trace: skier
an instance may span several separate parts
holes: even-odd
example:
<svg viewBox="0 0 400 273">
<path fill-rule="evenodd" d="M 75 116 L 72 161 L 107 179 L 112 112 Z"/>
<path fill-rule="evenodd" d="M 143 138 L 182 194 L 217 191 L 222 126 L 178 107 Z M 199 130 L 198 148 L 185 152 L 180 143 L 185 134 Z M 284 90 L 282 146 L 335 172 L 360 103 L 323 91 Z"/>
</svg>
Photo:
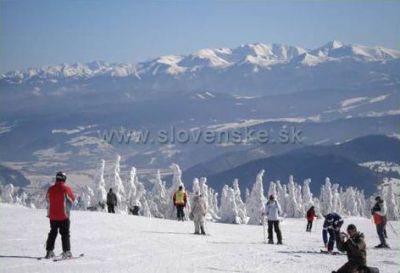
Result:
<svg viewBox="0 0 400 273">
<path fill-rule="evenodd" d="M 116 194 L 112 191 L 112 188 L 110 188 L 108 193 L 107 196 L 107 203 L 108 213 L 115 213 L 115 206 L 117 206 L 117 198 Z"/>
<path fill-rule="evenodd" d="M 195 231 L 194 234 L 199 234 L 206 235 L 205 229 L 204 226 L 205 220 L 205 216 L 207 212 L 207 206 L 205 201 L 202 195 L 197 192 L 193 199 L 191 214 L 191 218 L 193 219 L 195 227 Z"/>
<path fill-rule="evenodd" d="M 375 198 L 376 202 L 372 209 L 371 208 L 371 213 L 373 216 L 374 222 L 376 226 L 377 232 L 380 240 L 380 244 L 374 247 L 377 248 L 389 248 L 385 238 L 385 228 L 387 220 L 387 209 L 384 200 L 380 197 L 379 196 Z"/>
<path fill-rule="evenodd" d="M 308 209 L 306 217 L 307 219 L 307 223 L 306 232 L 311 232 L 312 228 L 312 225 L 315 217 L 317 217 L 315 211 L 314 206 L 311 206 L 309 210 Z"/>
<path fill-rule="evenodd" d="M 279 202 L 275 199 L 274 195 L 270 195 L 268 201 L 266 205 L 265 212 L 262 213 L 262 216 L 266 215 L 268 220 L 268 244 L 273 244 L 273 229 L 274 229 L 277 236 L 277 244 L 282 244 L 282 236 L 279 224 L 279 216 L 281 212 L 281 208 Z"/>
<path fill-rule="evenodd" d="M 347 228 L 347 234 L 343 232 L 337 238 L 337 246 L 338 250 L 342 251 L 347 253 L 348 261 L 341 267 L 336 271 L 331 272 L 333 273 L 358 273 L 365 272 L 364 269 L 366 269 L 367 264 L 366 259 L 366 245 L 364 240 L 364 236 L 362 233 L 358 232 L 356 226 L 350 223 Z"/>
<path fill-rule="evenodd" d="M 340 215 L 336 213 L 330 213 L 326 215 L 325 216 L 325 221 L 324 221 L 322 234 L 325 247 L 327 247 L 328 252 L 331 253 L 333 252 L 334 244 L 336 239 L 339 235 L 340 233 L 340 229 L 344 222 Z M 329 235 L 329 241 L 328 238 L 328 233 Z"/>
<path fill-rule="evenodd" d="M 183 190 L 183 186 L 179 186 L 178 190 L 174 193 L 173 198 L 174 206 L 176 207 L 177 211 L 177 215 L 178 221 L 184 221 L 185 214 L 184 213 L 184 208 L 186 207 L 187 201 L 187 195 L 185 191 Z"/>
<path fill-rule="evenodd" d="M 67 178 L 65 173 L 59 171 L 56 175 L 56 182 L 48 189 L 46 197 L 47 203 L 48 213 L 47 217 L 49 217 L 51 230 L 50 230 L 46 244 L 46 250 L 47 252 L 45 258 L 48 259 L 54 257 L 54 245 L 59 230 L 62 238 L 62 247 L 63 251 L 62 256 L 64 258 L 71 258 L 72 256 L 70 249 L 70 222 L 69 218 L 70 214 L 70 210 L 75 200 L 75 197 L 70 187 L 66 186 L 65 183 Z"/>
</svg>

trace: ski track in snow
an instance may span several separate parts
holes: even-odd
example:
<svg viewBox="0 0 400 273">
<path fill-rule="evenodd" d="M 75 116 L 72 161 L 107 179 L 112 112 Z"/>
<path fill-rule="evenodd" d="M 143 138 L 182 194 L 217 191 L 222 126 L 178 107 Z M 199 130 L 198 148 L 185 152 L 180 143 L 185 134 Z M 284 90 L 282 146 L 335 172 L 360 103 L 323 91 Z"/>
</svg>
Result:
<svg viewBox="0 0 400 273">
<path fill-rule="evenodd" d="M 321 232 L 322 220 L 318 220 L 311 234 L 304 231 L 306 223 L 304 219 L 285 219 L 281 225 L 284 242 L 283 246 L 263 244 L 263 226 L 237 225 L 206 223 L 211 236 L 194 235 L 192 222 L 181 222 L 124 215 L 94 212 L 72 211 L 71 224 L 71 246 L 74 255 L 85 254 L 84 258 L 56 263 L 51 260 L 35 260 L 45 254 L 45 241 L 50 228 L 45 210 L 30 209 L 8 204 L 0 204 L 0 264 L 0 273 L 40 272 L 47 273 L 83 272 L 87 273 L 140 272 L 242 272 L 316 273 L 329 272 L 340 267 L 348 258 L 344 255 L 329 256 L 318 253 L 322 245 Z M 372 248 L 378 243 L 375 227 L 370 219 L 356 218 L 346 218 L 344 226 L 354 222 L 366 236 L 368 260 L 368 265 L 379 267 L 382 273 L 399 273 L 399 238 L 388 228 L 389 238 L 388 242 L 394 249 L 389 250 Z M 56 255 L 61 253 L 61 239 L 58 235 L 55 250 Z M 398 231 L 398 223 L 391 223 Z"/>
</svg>

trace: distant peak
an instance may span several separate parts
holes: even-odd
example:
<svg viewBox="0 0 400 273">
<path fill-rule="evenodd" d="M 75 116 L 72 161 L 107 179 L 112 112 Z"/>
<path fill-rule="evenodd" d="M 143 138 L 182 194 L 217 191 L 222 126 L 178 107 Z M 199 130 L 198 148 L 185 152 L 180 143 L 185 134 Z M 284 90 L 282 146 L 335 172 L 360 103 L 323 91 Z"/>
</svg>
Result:
<svg viewBox="0 0 400 273">
<path fill-rule="evenodd" d="M 337 48 L 343 47 L 344 45 L 341 41 L 337 40 L 333 40 L 329 42 L 324 46 L 326 47 L 334 49 Z"/>
</svg>

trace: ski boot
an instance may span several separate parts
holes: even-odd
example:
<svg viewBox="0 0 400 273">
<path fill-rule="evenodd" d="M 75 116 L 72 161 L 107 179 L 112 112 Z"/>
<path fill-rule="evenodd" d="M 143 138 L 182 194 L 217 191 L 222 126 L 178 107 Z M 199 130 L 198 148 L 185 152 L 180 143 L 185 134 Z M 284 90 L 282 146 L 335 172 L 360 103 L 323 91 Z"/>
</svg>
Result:
<svg viewBox="0 0 400 273">
<path fill-rule="evenodd" d="M 45 257 L 45 259 L 49 259 L 55 257 L 55 255 L 53 251 L 47 251 Z"/>
<path fill-rule="evenodd" d="M 268 240 L 268 244 L 274 244 L 273 240 Z"/>
<path fill-rule="evenodd" d="M 282 245 L 283 244 L 282 241 L 278 241 L 277 243 L 278 245 Z"/>
<path fill-rule="evenodd" d="M 63 259 L 66 259 L 74 257 L 73 256 L 71 252 L 72 251 L 64 251 L 61 255 Z"/>
</svg>

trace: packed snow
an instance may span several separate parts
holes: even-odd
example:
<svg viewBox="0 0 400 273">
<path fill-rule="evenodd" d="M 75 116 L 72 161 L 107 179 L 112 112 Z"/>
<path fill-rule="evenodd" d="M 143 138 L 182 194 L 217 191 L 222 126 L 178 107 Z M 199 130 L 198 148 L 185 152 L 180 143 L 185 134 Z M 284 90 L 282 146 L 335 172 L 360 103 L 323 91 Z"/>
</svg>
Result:
<svg viewBox="0 0 400 273">
<path fill-rule="evenodd" d="M 9 204 L 0 204 L 1 220 L 0 224 L 1 242 L 0 258 L 1 262 L 0 273 L 42 272 L 57 273 L 76 272 L 94 273 L 141 272 L 252 272 L 313 273 L 330 272 L 341 266 L 347 259 L 345 255 L 332 256 L 319 253 L 322 246 L 321 232 L 322 220 L 317 220 L 311 233 L 305 233 L 306 219 L 284 219 L 281 224 L 284 242 L 283 246 L 263 244 L 263 225 L 238 225 L 207 223 L 208 236 L 193 235 L 193 223 L 134 216 L 122 214 L 110 214 L 98 212 L 72 211 L 71 222 L 71 245 L 74 256 L 84 252 L 84 258 L 54 263 L 50 260 L 36 260 L 45 254 L 44 244 L 50 229 L 45 209 L 31 209 Z M 392 249 L 373 249 L 374 245 L 379 244 L 373 223 L 369 219 L 359 218 L 345 218 L 345 226 L 350 223 L 355 223 L 366 236 L 367 248 L 367 260 L 369 265 L 379 267 L 382 273 L 398 273 L 399 239 L 392 229 L 388 229 L 389 241 Z M 59 236 L 56 243 L 56 254 L 61 253 L 61 244 Z M 399 224 L 391 222 L 392 227 Z"/>
</svg>

